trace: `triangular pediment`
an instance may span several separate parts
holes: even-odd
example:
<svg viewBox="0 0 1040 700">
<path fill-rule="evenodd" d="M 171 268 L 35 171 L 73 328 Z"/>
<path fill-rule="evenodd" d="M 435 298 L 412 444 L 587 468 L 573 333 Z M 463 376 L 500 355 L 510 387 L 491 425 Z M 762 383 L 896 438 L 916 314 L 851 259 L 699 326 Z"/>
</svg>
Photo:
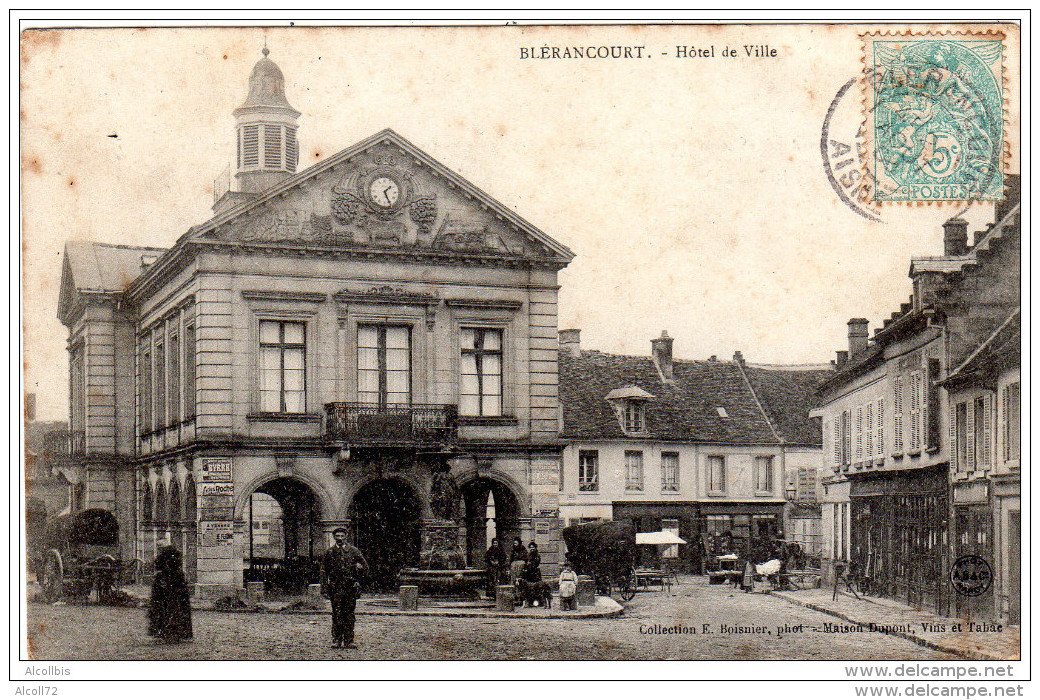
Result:
<svg viewBox="0 0 1040 700">
<path fill-rule="evenodd" d="M 192 230 L 191 238 L 245 244 L 276 244 L 355 249 L 401 250 L 413 254 L 446 254 L 518 261 L 526 260 L 563 268 L 573 257 L 573 253 L 456 173 L 448 169 L 392 130 L 385 130 L 300 173 Z"/>
</svg>

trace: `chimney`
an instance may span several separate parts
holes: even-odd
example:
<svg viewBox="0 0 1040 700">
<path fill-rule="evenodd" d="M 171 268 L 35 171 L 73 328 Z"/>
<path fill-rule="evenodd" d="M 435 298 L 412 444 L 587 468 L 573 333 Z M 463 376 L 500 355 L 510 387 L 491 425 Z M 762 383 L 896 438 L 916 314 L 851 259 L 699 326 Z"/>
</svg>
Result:
<svg viewBox="0 0 1040 700">
<path fill-rule="evenodd" d="M 967 254 L 967 232 L 968 222 L 960 218 L 951 218 L 943 224 L 944 232 L 944 255 L 949 256 L 957 256 Z"/>
<path fill-rule="evenodd" d="M 848 351 L 840 350 L 836 352 L 836 367 L 840 368 L 847 362 L 849 354 Z"/>
<path fill-rule="evenodd" d="M 869 320 L 862 318 L 853 318 L 848 321 L 848 329 L 849 357 L 854 357 L 865 351 L 867 347 L 868 330 Z"/>
<path fill-rule="evenodd" d="M 580 357 L 581 352 L 580 341 L 580 329 L 566 329 L 558 331 L 560 349 L 565 351 L 573 357 Z"/>
<path fill-rule="evenodd" d="M 733 361 L 741 365 L 745 364 L 744 363 L 744 358 L 741 351 L 738 350 L 734 352 Z"/>
<path fill-rule="evenodd" d="M 651 340 L 652 353 L 655 364 L 658 370 L 664 379 L 669 380 L 673 379 L 673 345 L 674 339 L 669 337 L 666 330 L 662 330 L 661 337 Z"/>
</svg>

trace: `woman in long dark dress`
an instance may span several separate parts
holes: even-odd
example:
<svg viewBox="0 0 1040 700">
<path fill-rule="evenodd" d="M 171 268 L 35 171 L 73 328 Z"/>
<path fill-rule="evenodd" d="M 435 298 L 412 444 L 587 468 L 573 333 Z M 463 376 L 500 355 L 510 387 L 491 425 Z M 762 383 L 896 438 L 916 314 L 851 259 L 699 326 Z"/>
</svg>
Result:
<svg viewBox="0 0 1040 700">
<path fill-rule="evenodd" d="M 193 635 L 189 591 L 182 568 L 182 558 L 180 552 L 172 546 L 166 546 L 161 549 L 155 560 L 156 574 L 153 584 L 148 619 L 148 634 L 165 642 L 174 643 L 192 639 Z"/>
</svg>

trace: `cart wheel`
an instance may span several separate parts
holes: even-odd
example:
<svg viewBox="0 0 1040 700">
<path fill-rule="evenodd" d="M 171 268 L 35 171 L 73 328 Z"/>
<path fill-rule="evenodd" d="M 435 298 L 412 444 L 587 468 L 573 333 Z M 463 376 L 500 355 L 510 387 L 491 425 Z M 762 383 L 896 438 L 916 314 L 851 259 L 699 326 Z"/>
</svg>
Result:
<svg viewBox="0 0 1040 700">
<path fill-rule="evenodd" d="M 634 576 L 623 581 L 619 586 L 619 593 L 624 601 L 630 601 L 635 597 L 636 591 L 635 579 Z"/>
<path fill-rule="evenodd" d="M 47 552 L 44 558 L 41 584 L 43 591 L 43 597 L 46 602 L 54 602 L 63 598 L 64 590 L 63 582 L 64 570 L 60 553 L 53 549 Z"/>
</svg>

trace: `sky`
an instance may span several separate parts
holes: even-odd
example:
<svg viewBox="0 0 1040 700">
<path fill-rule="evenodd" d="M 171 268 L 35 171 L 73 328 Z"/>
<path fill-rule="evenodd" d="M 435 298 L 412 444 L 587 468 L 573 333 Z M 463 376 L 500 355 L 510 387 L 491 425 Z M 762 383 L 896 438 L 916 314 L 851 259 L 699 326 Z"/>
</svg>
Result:
<svg viewBox="0 0 1040 700">
<path fill-rule="evenodd" d="M 286 94 L 300 116 L 301 170 L 389 126 L 577 254 L 560 275 L 559 327 L 581 329 L 584 349 L 649 355 L 651 339 L 667 329 L 680 359 L 729 358 L 738 349 L 750 363 L 827 363 L 846 343 L 847 319 L 865 316 L 873 329 L 910 297 L 910 257 L 942 254 L 942 221 L 962 212 L 976 230 L 992 220 L 992 205 L 885 205 L 874 222 L 851 210 L 831 188 L 821 154 L 821 128 L 840 88 L 862 73 L 862 27 L 827 25 L 684 26 L 227 28 L 58 30 L 22 32 L 20 97 L 24 390 L 36 393 L 38 420 L 65 419 L 67 412 L 67 332 L 56 317 L 63 245 L 71 239 L 164 247 L 211 215 L 213 181 L 233 158 L 234 122 L 231 113 L 246 97 L 248 76 L 265 43 L 286 77 Z M 835 106 L 829 137 L 851 141 L 863 117 L 863 92 L 857 82 Z M 520 56 L 573 46 L 628 46 L 639 59 L 529 59 Z M 1017 173 L 1017 35 L 1005 63 L 1011 134 L 1009 170 Z M 744 46 L 777 50 L 777 57 L 748 58 Z M 704 58 L 682 45 L 715 53 Z"/>
</svg>

